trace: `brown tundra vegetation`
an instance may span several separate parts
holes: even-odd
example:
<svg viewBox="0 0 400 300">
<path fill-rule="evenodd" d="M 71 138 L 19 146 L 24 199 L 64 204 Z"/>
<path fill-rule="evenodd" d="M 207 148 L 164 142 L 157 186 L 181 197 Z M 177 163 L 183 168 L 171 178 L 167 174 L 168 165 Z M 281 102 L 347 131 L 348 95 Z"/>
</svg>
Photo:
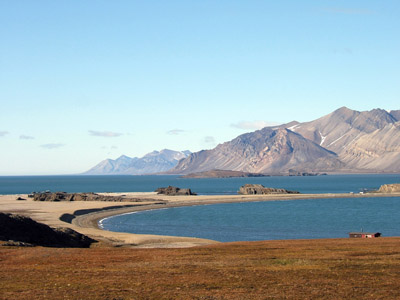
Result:
<svg viewBox="0 0 400 300">
<path fill-rule="evenodd" d="M 400 299 L 400 238 L 379 238 L 375 239 L 342 239 L 273 241 L 229 243 L 190 248 L 172 249 L 115 248 L 98 245 L 88 249 L 30 247 L 0 247 L 0 299 Z"/>
</svg>

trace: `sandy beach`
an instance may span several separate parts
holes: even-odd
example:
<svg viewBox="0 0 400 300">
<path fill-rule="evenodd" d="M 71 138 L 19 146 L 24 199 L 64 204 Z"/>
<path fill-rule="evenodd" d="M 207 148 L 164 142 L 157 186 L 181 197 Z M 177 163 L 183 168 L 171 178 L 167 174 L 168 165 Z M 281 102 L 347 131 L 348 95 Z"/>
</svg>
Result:
<svg viewBox="0 0 400 300">
<path fill-rule="evenodd" d="M 367 194 L 286 194 L 256 195 L 242 195 L 172 196 L 158 195 L 154 193 L 103 193 L 103 195 L 121 196 L 135 201 L 117 202 L 90 201 L 56 202 L 44 202 L 34 201 L 26 195 L 0 195 L 0 211 L 25 215 L 37 221 L 53 227 L 68 227 L 102 242 L 102 244 L 121 247 L 150 247 L 154 248 L 169 247 L 188 247 L 218 243 L 211 240 L 187 237 L 179 237 L 136 234 L 112 232 L 100 229 L 98 225 L 99 220 L 114 215 L 131 212 L 170 207 L 187 206 L 223 203 L 265 201 L 338 198 L 383 197 L 400 197 L 400 193 L 377 194 L 373 193 Z M 16 200 L 20 197 L 26 200 Z"/>
</svg>

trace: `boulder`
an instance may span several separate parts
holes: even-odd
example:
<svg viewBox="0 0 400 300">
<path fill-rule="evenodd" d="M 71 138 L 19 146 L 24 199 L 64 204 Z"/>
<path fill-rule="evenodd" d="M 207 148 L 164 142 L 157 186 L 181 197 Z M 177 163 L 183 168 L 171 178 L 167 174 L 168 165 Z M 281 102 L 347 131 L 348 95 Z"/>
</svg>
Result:
<svg viewBox="0 0 400 300">
<path fill-rule="evenodd" d="M 157 191 L 157 194 L 169 195 L 173 196 L 180 195 L 196 195 L 198 194 L 194 193 L 189 189 L 181 189 L 177 187 L 169 186 L 167 187 L 161 187 L 155 190 L 156 193 Z"/>
<path fill-rule="evenodd" d="M 263 185 L 259 184 L 247 184 L 239 188 L 238 194 L 246 195 L 265 194 L 299 194 L 299 192 L 297 191 L 290 191 L 285 189 L 273 188 L 264 187 Z"/>
</svg>

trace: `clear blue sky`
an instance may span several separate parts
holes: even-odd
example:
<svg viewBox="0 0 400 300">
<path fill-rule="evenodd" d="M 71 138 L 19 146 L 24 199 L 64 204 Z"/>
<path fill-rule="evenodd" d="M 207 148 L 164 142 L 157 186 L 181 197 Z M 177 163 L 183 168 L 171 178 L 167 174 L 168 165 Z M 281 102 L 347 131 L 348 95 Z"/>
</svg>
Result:
<svg viewBox="0 0 400 300">
<path fill-rule="evenodd" d="M 255 130 L 263 124 L 313 120 L 343 106 L 362 111 L 374 108 L 400 109 L 400 1 L 353 1 L 313 0 L 296 1 L 212 0 L 106 1 L 0 0 L 0 175 L 49 174 L 81 173 L 106 158 L 116 158 L 121 155 L 138 156 L 164 148 L 195 151 L 211 148 L 244 132 Z"/>
</svg>

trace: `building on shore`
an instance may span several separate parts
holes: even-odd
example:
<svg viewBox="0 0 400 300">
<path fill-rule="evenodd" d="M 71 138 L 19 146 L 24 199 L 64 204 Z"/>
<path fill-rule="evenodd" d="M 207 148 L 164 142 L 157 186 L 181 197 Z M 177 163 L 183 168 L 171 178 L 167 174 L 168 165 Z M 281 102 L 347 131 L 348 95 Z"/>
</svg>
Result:
<svg viewBox="0 0 400 300">
<path fill-rule="evenodd" d="M 376 238 L 381 236 L 381 233 L 377 232 L 376 233 L 360 232 L 350 232 L 349 234 L 349 238 Z"/>
</svg>

